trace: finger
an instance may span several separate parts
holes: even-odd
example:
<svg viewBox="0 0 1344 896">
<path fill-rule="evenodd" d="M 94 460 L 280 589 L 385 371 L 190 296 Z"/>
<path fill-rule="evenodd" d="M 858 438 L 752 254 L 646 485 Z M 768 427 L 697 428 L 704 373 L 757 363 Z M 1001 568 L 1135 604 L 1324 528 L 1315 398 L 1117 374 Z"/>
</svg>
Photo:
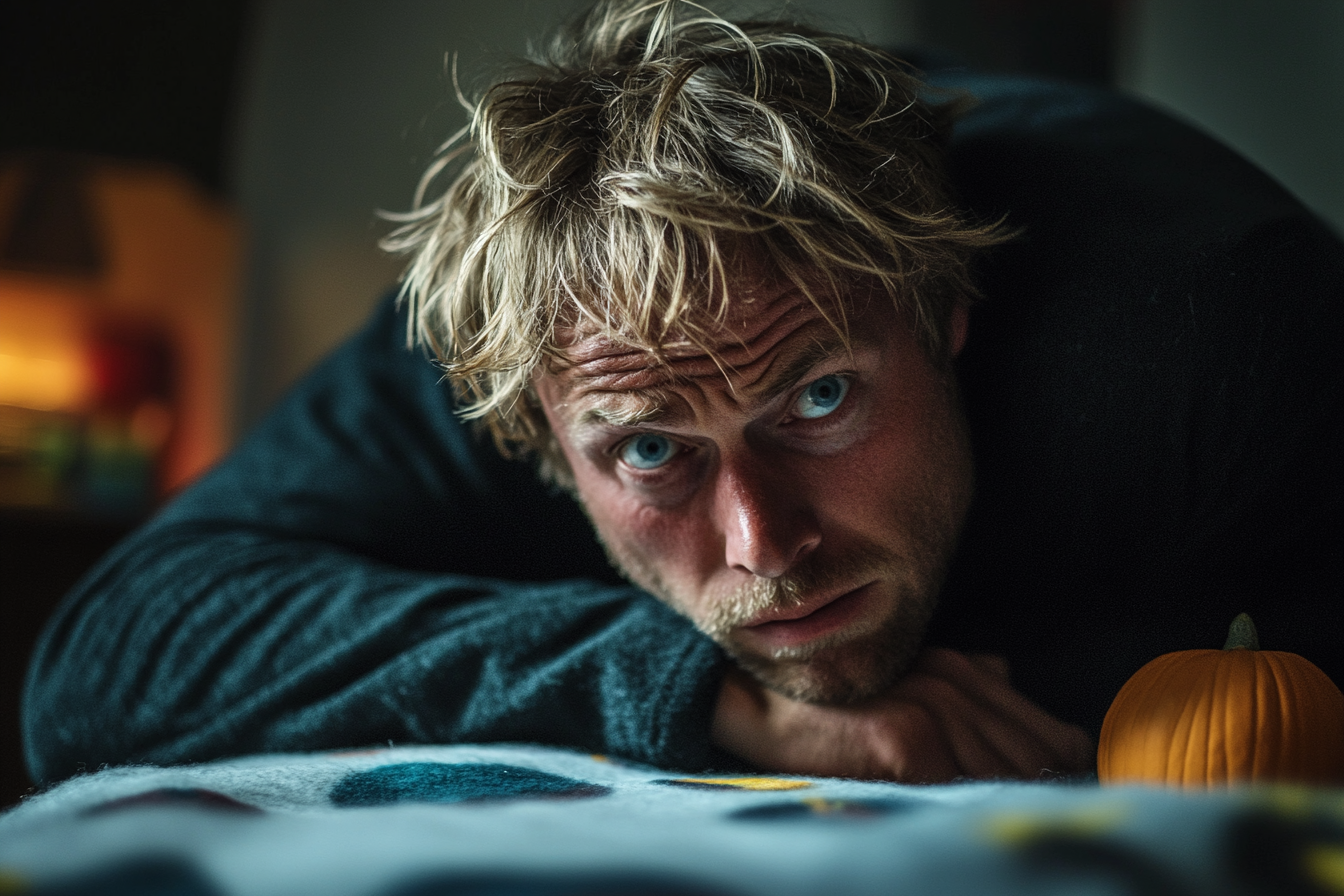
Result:
<svg viewBox="0 0 1344 896">
<path fill-rule="evenodd" d="M 1024 775 L 1034 778 L 1044 770 L 1059 772 L 1080 771 L 1091 767 L 1095 753 L 1090 739 L 1082 729 L 1056 719 L 995 675 L 988 675 L 967 656 L 948 649 L 934 648 L 923 652 L 915 667 L 922 673 L 945 679 L 990 712 L 978 719 L 982 733 L 1006 759 Z"/>
<path fill-rule="evenodd" d="M 945 648 L 931 648 L 922 652 L 916 664 L 916 668 L 929 674 L 947 679 L 987 707 L 1018 722 L 1042 740 L 1057 742 L 1066 731 L 1081 733 L 1081 729 L 1057 719 L 999 678 L 986 674 L 967 655 Z"/>
<path fill-rule="evenodd" d="M 1035 779 L 1045 769 L 1057 769 L 1064 763 L 1050 743 L 1043 741 L 1013 719 L 964 694 L 947 680 L 921 675 L 911 676 L 909 698 L 929 701 L 927 705 L 935 707 L 958 749 L 959 758 L 976 777 L 1004 777 Z"/>
<path fill-rule="evenodd" d="M 839 707 L 801 703 L 766 691 L 766 701 L 775 708 L 776 721 L 769 739 L 777 746 L 768 768 L 802 774 L 869 779 L 882 779 L 910 783 L 940 783 L 956 779 L 961 773 L 939 725 L 921 705 L 911 702 L 874 701 Z"/>
<path fill-rule="evenodd" d="M 988 724 L 998 745 L 1031 777 L 1044 772 L 1079 772 L 1092 768 L 1096 752 L 1091 740 L 1081 728 L 1057 719 L 1002 680 L 984 676 L 957 657 L 932 658 L 932 667 L 947 675 L 1001 719 L 1001 725 Z"/>
<path fill-rule="evenodd" d="M 1020 777 L 1022 772 L 1014 758 L 1000 749 L 996 741 L 1005 737 L 1001 721 L 994 712 L 985 708 L 965 694 L 948 680 L 916 671 L 903 678 L 893 693 L 893 697 L 914 702 L 925 708 L 936 720 L 948 744 L 962 775 L 975 778 Z"/>
<path fill-rule="evenodd" d="M 711 740 L 717 746 L 762 767 L 769 767 L 775 759 L 765 720 L 763 689 L 756 681 L 735 667 L 730 667 L 724 676 L 711 724 Z"/>
<path fill-rule="evenodd" d="M 1010 683 L 1010 667 L 1006 658 L 998 654 L 978 653 L 964 655 L 984 673 L 1005 683 Z"/>
<path fill-rule="evenodd" d="M 942 725 L 934 714 L 924 706 L 915 701 L 883 700 L 881 706 L 860 710 L 871 722 L 873 739 L 877 747 L 872 751 L 879 762 L 872 775 L 906 783 L 926 784 L 947 783 L 966 774 L 956 759 L 953 748 Z"/>
</svg>

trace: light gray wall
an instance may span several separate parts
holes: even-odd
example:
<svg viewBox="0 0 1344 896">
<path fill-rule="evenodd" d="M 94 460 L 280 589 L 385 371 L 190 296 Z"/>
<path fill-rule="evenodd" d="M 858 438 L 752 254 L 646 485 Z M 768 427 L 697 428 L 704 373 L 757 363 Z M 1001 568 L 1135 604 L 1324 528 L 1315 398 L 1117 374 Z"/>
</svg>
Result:
<svg viewBox="0 0 1344 896">
<path fill-rule="evenodd" d="M 445 56 L 458 51 L 467 67 L 492 48 L 518 53 L 531 26 L 576 4 L 554 0 L 493 0 L 489 3 L 430 0 L 274 0 L 260 5 L 237 129 L 235 192 L 250 230 L 246 293 L 246 351 L 239 380 L 241 423 L 250 424 L 296 376 L 363 320 L 379 293 L 394 281 L 400 265 L 377 251 L 376 239 L 387 230 L 375 211 L 407 209 L 416 180 L 435 149 L 464 119 L 455 102 Z"/>
<path fill-rule="evenodd" d="M 376 217 L 376 209 L 406 210 L 416 182 L 436 146 L 466 120 L 454 97 L 445 59 L 457 52 L 462 73 L 478 73 L 493 56 L 523 52 L 529 39 L 586 4 L 586 0 L 384 0 L 273 0 L 259 5 L 236 129 L 235 188 L 249 231 L 244 346 L 239 383 L 240 429 L 253 422 L 291 381 L 364 319 L 375 299 L 396 277 L 401 263 L 380 254 L 374 243 L 388 228 Z M 794 2 L 785 7 L 879 43 L 908 37 L 907 3 L 883 0 Z"/>
<path fill-rule="evenodd" d="M 1131 0 L 1119 58 L 1119 85 L 1156 102 L 1228 142 L 1279 179 L 1340 232 L 1344 234 L 1344 0 Z"/>
</svg>

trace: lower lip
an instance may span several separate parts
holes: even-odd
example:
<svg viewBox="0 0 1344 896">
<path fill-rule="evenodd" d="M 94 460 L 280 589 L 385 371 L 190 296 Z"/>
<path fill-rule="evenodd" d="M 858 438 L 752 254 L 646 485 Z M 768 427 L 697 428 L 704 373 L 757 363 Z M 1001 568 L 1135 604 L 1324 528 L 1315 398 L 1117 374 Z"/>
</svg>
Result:
<svg viewBox="0 0 1344 896">
<path fill-rule="evenodd" d="M 866 585 L 845 594 L 808 615 L 797 619 L 761 623 L 741 629 L 764 646 L 774 649 L 798 646 L 836 632 L 848 626 L 858 618 L 864 609 L 871 585 Z"/>
</svg>

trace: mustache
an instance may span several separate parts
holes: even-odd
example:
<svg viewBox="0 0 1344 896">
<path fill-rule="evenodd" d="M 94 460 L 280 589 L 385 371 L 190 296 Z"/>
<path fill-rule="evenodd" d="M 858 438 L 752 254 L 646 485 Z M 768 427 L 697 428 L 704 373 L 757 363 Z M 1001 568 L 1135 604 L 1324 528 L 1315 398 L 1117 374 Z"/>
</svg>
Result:
<svg viewBox="0 0 1344 896">
<path fill-rule="evenodd" d="M 701 631 L 720 642 L 736 629 L 767 611 L 802 606 L 810 595 L 847 586 L 858 587 L 873 577 L 876 571 L 891 567 L 896 559 L 892 552 L 873 545 L 865 545 L 846 554 L 842 559 L 830 561 L 810 557 L 784 575 L 774 578 L 757 577 L 727 593 L 714 602 L 714 609 L 700 625 Z"/>
</svg>

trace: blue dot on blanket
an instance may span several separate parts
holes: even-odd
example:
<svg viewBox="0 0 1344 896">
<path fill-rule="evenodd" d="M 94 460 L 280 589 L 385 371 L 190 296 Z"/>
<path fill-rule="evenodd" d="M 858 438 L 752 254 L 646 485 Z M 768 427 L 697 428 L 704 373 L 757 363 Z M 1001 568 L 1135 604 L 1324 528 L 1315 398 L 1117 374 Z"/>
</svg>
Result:
<svg viewBox="0 0 1344 896">
<path fill-rule="evenodd" d="M 455 764 L 431 762 L 411 762 L 384 766 L 352 773 L 335 785 L 330 796 L 332 803 L 339 806 L 372 806 L 406 802 L 453 803 L 473 801 L 527 798 L 576 798 L 602 796 L 610 792 L 610 788 L 533 769 L 501 764 Z"/>
</svg>

